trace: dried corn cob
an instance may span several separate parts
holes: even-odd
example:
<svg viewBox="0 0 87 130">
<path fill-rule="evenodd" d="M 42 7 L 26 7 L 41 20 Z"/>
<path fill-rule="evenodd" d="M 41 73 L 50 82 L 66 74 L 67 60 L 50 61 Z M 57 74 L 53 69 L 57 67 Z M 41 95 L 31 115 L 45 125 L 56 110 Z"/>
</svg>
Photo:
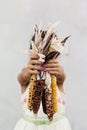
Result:
<svg viewBox="0 0 87 130">
<path fill-rule="evenodd" d="M 46 111 L 46 100 L 45 93 L 45 89 L 43 90 L 42 103 L 43 111 L 46 115 L 47 114 Z"/>
<path fill-rule="evenodd" d="M 45 77 L 46 75 L 45 80 L 44 88 L 44 92 L 43 95 L 44 93 L 43 97 L 44 99 L 41 101 L 43 101 L 42 104 L 44 113 L 47 114 L 48 119 L 51 121 L 52 121 L 54 113 L 53 110 L 52 96 L 51 80 L 51 77 L 49 73 L 46 72 L 45 75 L 46 73 Z M 44 105 L 45 103 L 45 107 Z M 44 100 L 45 98 L 45 101 Z"/>
<path fill-rule="evenodd" d="M 34 75 L 32 75 L 30 79 L 29 90 L 28 105 L 28 109 L 31 110 L 32 110 L 32 106 L 33 100 L 32 100 L 34 92 L 34 87 L 36 83 L 35 84 L 36 76 Z"/>
<path fill-rule="evenodd" d="M 51 78 L 51 84 L 52 92 L 52 96 L 53 108 L 54 113 L 56 113 L 58 110 L 57 95 L 57 81 L 56 76 L 52 75 Z"/>
<path fill-rule="evenodd" d="M 49 120 L 52 121 L 53 119 L 54 112 L 53 109 L 52 96 L 52 89 L 47 87 L 45 90 L 45 94 L 46 102 L 46 112 Z"/>
<path fill-rule="evenodd" d="M 42 98 L 44 86 L 44 80 L 37 80 L 36 83 L 35 87 L 34 85 L 34 90 L 33 101 L 32 108 L 33 106 L 33 111 L 36 115 L 37 114 L 39 109 Z"/>
</svg>

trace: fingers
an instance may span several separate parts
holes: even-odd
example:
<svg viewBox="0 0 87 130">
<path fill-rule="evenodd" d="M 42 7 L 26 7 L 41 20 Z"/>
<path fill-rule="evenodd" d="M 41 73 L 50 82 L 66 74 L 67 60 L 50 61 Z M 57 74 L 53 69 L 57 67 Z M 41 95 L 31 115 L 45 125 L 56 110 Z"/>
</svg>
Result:
<svg viewBox="0 0 87 130">
<path fill-rule="evenodd" d="M 31 65 L 31 66 L 25 68 L 22 72 L 24 73 L 25 70 L 26 75 L 33 74 L 37 74 L 40 67 L 34 66 Z"/>
<path fill-rule="evenodd" d="M 56 75 L 57 77 L 58 73 L 57 71 L 51 71 L 53 70 L 47 72 L 52 75 Z"/>
<path fill-rule="evenodd" d="M 43 66 L 46 68 L 48 68 L 59 67 L 59 64 L 51 63 L 49 65 L 49 63 Z"/>
<path fill-rule="evenodd" d="M 31 69 L 28 67 L 27 67 L 23 69 L 22 72 L 22 77 L 25 79 L 29 79 L 32 73 L 33 74 L 38 74 L 38 70 L 32 69 Z"/>
<path fill-rule="evenodd" d="M 62 66 L 59 64 L 58 60 L 54 59 L 52 60 L 50 60 L 45 66 L 45 71 L 48 71 L 48 73 L 55 75 L 60 78 L 62 79 L 64 74 L 64 70 Z"/>
<path fill-rule="evenodd" d="M 55 68 L 45 68 L 45 70 L 49 72 L 50 71 L 59 71 L 58 67 L 53 67 Z"/>
<path fill-rule="evenodd" d="M 36 59 L 37 61 L 40 57 L 37 55 L 30 55 L 30 59 L 32 60 Z"/>
<path fill-rule="evenodd" d="M 51 59 L 53 60 L 50 60 L 46 63 L 59 63 L 57 59 Z"/>
<path fill-rule="evenodd" d="M 59 67 L 60 65 L 57 59 L 51 59 L 53 60 L 49 60 L 44 66 L 44 67 L 49 68 L 55 67 Z"/>
<path fill-rule="evenodd" d="M 33 70 L 28 67 L 24 68 L 23 69 L 19 75 L 18 76 L 18 80 L 22 87 L 23 86 L 27 86 L 27 85 L 29 82 L 31 75 L 33 74 L 37 75 L 35 74 L 39 74 L 38 70 Z"/>
<path fill-rule="evenodd" d="M 44 62 L 42 62 L 38 60 L 32 60 L 29 62 L 33 65 L 40 65 Z"/>
<path fill-rule="evenodd" d="M 31 55 L 30 60 L 28 61 L 26 69 L 28 69 L 27 72 L 27 76 L 30 72 L 30 74 L 39 74 L 39 70 L 43 69 L 41 67 L 41 65 L 44 63 L 38 60 L 39 58 L 39 56 L 35 55 Z"/>
<path fill-rule="evenodd" d="M 30 57 L 30 58 L 27 64 L 28 65 L 33 64 L 31 65 L 35 64 L 39 65 L 40 63 L 41 62 L 37 59 L 41 58 L 37 55 L 35 55 L 31 54 Z"/>
<path fill-rule="evenodd" d="M 61 65 L 58 63 L 49 63 L 43 66 L 46 68 L 52 68 L 50 69 L 55 68 L 61 68 Z"/>
<path fill-rule="evenodd" d="M 32 74 L 38 74 L 40 73 L 36 70 L 30 70 L 29 72 Z"/>
<path fill-rule="evenodd" d="M 49 72 L 47 73 L 53 74 L 57 76 L 61 76 L 62 74 L 61 70 L 57 68 L 55 68 L 51 69 L 45 70 Z"/>
<path fill-rule="evenodd" d="M 42 62 L 38 60 L 29 60 L 27 64 L 28 67 L 30 64 L 33 65 L 42 65 L 43 62 Z"/>
<path fill-rule="evenodd" d="M 45 65 L 44 64 L 42 68 L 41 66 L 43 62 L 39 62 L 41 61 L 34 59 L 38 57 L 37 55 L 35 56 L 31 56 L 31 60 L 29 60 L 28 65 L 27 65 L 29 73 L 36 74 L 38 74 L 38 70 L 42 70 L 47 71 L 51 74 L 54 74 L 59 75 L 59 72 L 61 74 L 63 69 L 62 68 L 57 59 L 53 59 L 48 61 Z"/>
<path fill-rule="evenodd" d="M 42 68 L 40 66 L 34 65 L 30 65 L 28 68 L 32 70 L 40 70 Z"/>
</svg>

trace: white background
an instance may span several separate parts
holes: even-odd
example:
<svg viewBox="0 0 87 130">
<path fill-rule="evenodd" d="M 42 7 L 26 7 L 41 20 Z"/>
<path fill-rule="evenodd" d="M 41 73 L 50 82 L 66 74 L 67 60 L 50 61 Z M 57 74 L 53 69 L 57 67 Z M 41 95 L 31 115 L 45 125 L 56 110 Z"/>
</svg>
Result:
<svg viewBox="0 0 87 130">
<path fill-rule="evenodd" d="M 54 22 L 58 20 L 62 22 L 61 23 L 58 27 L 58 35 L 64 37 L 68 35 L 71 35 L 71 37 L 68 41 L 69 47 L 69 55 L 70 56 L 66 57 L 65 56 L 60 58 L 60 61 L 65 70 L 67 74 L 67 78 L 65 84 L 65 90 L 67 94 L 67 108 L 66 112 L 71 124 L 72 128 L 72 130 L 87 130 L 87 125 L 86 121 L 87 113 L 87 100 L 86 102 L 87 96 L 87 68 L 86 70 L 87 64 L 87 10 L 87 0 L 0 0 L 0 130 L 13 130 L 15 124 L 21 116 L 21 112 L 20 95 L 21 95 L 20 86 L 17 81 L 17 75 L 26 64 L 28 59 L 28 55 L 26 55 L 22 52 L 28 47 L 28 42 L 33 32 L 34 25 L 40 21 L 41 20 L 42 20 L 44 25 L 46 25 L 50 22 Z"/>
</svg>

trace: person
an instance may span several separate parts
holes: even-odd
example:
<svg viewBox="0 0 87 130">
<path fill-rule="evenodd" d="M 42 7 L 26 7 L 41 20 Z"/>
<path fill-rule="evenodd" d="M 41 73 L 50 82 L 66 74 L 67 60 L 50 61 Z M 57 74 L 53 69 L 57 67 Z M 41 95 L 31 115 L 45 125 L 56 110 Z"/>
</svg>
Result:
<svg viewBox="0 0 87 130">
<path fill-rule="evenodd" d="M 64 82 L 66 78 L 66 75 L 63 68 L 59 62 L 58 59 L 52 59 L 48 61 L 44 66 L 43 63 L 44 62 L 39 61 L 39 56 L 35 55 L 33 56 L 31 56 L 25 68 L 21 69 L 23 70 L 18 74 L 18 80 L 21 86 L 22 95 L 21 96 L 21 101 L 23 109 L 23 117 L 19 120 L 14 129 L 15 130 L 55 130 L 71 130 L 71 128 L 68 120 L 66 116 L 65 117 L 66 100 L 66 95 L 64 91 Z M 38 122 L 35 122 L 34 115 L 32 111 L 31 113 L 28 109 L 27 105 L 28 101 L 29 87 L 29 80 L 32 74 L 36 74 L 35 75 L 39 74 L 39 70 L 43 70 L 48 72 L 51 75 L 55 75 L 57 79 L 58 97 L 58 113 L 57 111 L 58 120 L 50 122 L 51 123 L 45 122 L 44 124 L 44 118 L 46 118 L 46 116 L 43 112 L 42 110 L 42 106 L 41 105 L 38 114 L 38 116 L 36 120 Z M 42 122 L 39 121 L 41 120 Z"/>
</svg>

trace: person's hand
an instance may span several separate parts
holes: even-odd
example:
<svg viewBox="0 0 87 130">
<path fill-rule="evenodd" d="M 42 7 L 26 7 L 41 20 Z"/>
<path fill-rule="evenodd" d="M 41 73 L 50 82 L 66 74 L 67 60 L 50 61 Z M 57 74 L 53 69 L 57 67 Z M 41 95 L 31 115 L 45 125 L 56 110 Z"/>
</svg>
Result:
<svg viewBox="0 0 87 130">
<path fill-rule="evenodd" d="M 21 72 L 18 76 L 18 80 L 22 87 L 23 86 L 27 86 L 27 85 L 29 82 L 29 80 L 32 74 L 36 74 L 35 75 L 39 74 L 39 71 L 37 70 L 43 70 L 43 68 L 41 66 L 42 64 L 43 63 L 38 60 L 39 58 L 40 57 L 36 55 L 34 56 L 31 55 L 30 59 L 27 64 L 27 67 L 23 68 Z"/>
<path fill-rule="evenodd" d="M 66 77 L 63 67 L 61 66 L 57 59 L 51 59 L 53 60 L 49 60 L 44 66 L 46 71 L 48 71 L 48 73 L 52 74 L 50 75 L 55 75 L 57 78 L 57 84 L 61 86 L 61 84 L 62 86 Z"/>
</svg>

